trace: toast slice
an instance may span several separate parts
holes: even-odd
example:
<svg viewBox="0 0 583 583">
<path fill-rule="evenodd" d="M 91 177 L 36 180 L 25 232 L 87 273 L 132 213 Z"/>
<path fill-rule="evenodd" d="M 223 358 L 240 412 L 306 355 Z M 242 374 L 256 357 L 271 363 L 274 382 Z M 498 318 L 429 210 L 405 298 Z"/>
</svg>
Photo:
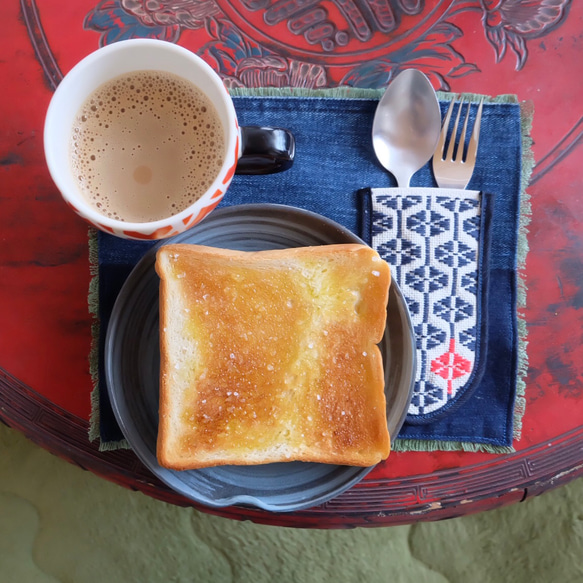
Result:
<svg viewBox="0 0 583 583">
<path fill-rule="evenodd" d="M 246 252 L 183 244 L 168 244 L 157 252 L 156 269 L 160 279 L 160 334 L 161 368 L 157 459 L 163 467 L 180 470 L 228 464 L 251 465 L 294 460 L 356 466 L 372 466 L 389 456 L 390 442 L 387 426 L 382 357 L 377 345 L 384 335 L 390 276 L 389 267 L 374 250 L 364 245 L 348 244 Z"/>
</svg>

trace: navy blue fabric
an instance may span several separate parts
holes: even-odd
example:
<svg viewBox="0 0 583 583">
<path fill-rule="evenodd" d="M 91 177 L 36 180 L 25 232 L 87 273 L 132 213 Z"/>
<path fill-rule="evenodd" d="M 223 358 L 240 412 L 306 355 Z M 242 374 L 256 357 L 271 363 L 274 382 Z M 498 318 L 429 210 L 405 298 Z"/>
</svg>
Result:
<svg viewBox="0 0 583 583">
<path fill-rule="evenodd" d="M 371 131 L 377 101 L 369 99 L 333 98 L 235 97 L 240 125 L 272 125 L 289 128 L 296 137 L 296 159 L 293 168 L 280 174 L 264 176 L 236 176 L 220 206 L 258 202 L 280 203 L 301 207 L 330 217 L 361 236 L 362 198 L 358 193 L 361 188 L 396 186 L 395 179 L 379 165 L 372 148 Z M 516 280 L 516 248 L 519 213 L 521 154 L 520 108 L 518 104 L 484 104 L 477 166 L 468 188 L 495 193 L 496 201 L 492 222 L 492 239 L 490 260 L 489 331 L 489 347 L 486 371 L 478 388 L 457 411 L 439 421 L 421 426 L 405 425 L 398 437 L 478 443 L 509 446 L 512 441 L 512 424 L 517 368 Z M 153 243 L 127 241 L 99 232 L 99 262 L 101 337 L 105 335 L 108 318 L 114 299 L 131 269 Z M 113 415 L 101 373 L 100 402 L 100 429 L 102 442 L 115 441 L 122 437 Z M 429 163 L 413 177 L 412 186 L 436 186 Z"/>
</svg>

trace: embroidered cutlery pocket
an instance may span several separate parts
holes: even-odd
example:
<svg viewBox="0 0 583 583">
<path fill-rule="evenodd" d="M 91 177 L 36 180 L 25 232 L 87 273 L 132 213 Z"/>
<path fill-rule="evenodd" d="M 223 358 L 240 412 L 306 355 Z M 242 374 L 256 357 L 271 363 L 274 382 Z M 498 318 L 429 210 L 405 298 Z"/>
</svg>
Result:
<svg viewBox="0 0 583 583">
<path fill-rule="evenodd" d="M 474 390 L 482 378 L 487 348 L 487 311 L 489 231 L 492 200 L 490 196 L 477 191 L 418 188 L 388 188 L 384 189 L 363 189 L 363 237 L 388 262 L 408 304 L 417 341 L 418 365 L 413 398 L 407 416 L 407 423 L 421 424 L 435 420 L 457 408 Z"/>
</svg>

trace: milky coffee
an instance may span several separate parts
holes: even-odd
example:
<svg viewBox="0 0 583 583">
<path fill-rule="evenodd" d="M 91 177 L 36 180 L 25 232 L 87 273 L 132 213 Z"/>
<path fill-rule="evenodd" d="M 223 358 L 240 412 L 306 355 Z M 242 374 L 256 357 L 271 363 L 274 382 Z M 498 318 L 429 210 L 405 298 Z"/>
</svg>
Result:
<svg viewBox="0 0 583 583">
<path fill-rule="evenodd" d="M 120 76 L 104 84 L 91 94 L 77 114 L 71 138 L 71 165 L 79 187 L 88 203 L 105 216 L 129 222 L 150 222 L 174 215 L 191 205 L 208 189 L 218 174 L 224 159 L 224 134 L 222 124 L 212 103 L 197 87 L 179 77 L 162 71 L 139 71 Z"/>
</svg>

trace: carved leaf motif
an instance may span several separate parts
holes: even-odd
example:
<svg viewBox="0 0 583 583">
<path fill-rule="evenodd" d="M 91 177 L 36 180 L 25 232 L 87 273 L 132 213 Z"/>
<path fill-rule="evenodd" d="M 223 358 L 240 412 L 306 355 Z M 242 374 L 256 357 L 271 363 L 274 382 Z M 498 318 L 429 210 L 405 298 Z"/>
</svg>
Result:
<svg viewBox="0 0 583 583">
<path fill-rule="evenodd" d="M 237 78 L 240 72 L 241 64 L 251 59 L 269 59 L 271 54 L 263 49 L 260 45 L 244 37 L 236 27 L 226 20 L 218 19 L 212 19 L 214 23 L 210 24 L 214 40 L 206 45 L 200 53 L 203 58 L 212 58 L 217 65 L 218 71 L 223 78 Z M 238 86 L 236 83 L 230 86 Z"/>
<path fill-rule="evenodd" d="M 517 61 L 516 70 L 520 70 L 524 65 L 528 56 L 525 39 L 521 36 L 517 35 L 508 35 L 508 41 L 511 48 L 517 57 Z"/>
<path fill-rule="evenodd" d="M 163 26 L 155 26 L 145 25 L 139 18 L 123 9 L 119 2 L 115 0 L 103 0 L 97 4 L 93 10 L 86 15 L 83 26 L 87 30 L 93 30 L 100 33 L 99 45 L 104 46 L 118 41 L 136 38 L 151 38 L 174 42 L 179 39 L 181 30 L 179 25 Z"/>
<path fill-rule="evenodd" d="M 479 71 L 478 67 L 474 64 L 466 62 L 462 54 L 453 47 L 453 43 L 463 35 L 462 31 L 452 23 L 442 22 L 436 26 L 427 34 L 403 49 L 392 53 L 387 58 L 363 64 L 355 68 L 343 79 L 341 83 L 361 87 L 380 88 L 385 86 L 396 73 L 403 69 L 414 67 L 420 70 L 426 74 L 436 89 L 448 91 L 450 87 L 447 78 L 459 78 Z"/>
<path fill-rule="evenodd" d="M 361 65 L 352 69 L 341 81 L 340 85 L 347 85 L 355 87 L 372 88 L 381 88 L 387 85 L 395 74 L 396 64 L 387 58 L 364 63 Z"/>
<path fill-rule="evenodd" d="M 206 51 L 207 55 L 212 55 L 213 59 L 217 65 L 217 69 L 222 75 L 229 76 L 235 76 L 237 69 L 237 63 L 228 52 L 217 47 L 212 46 Z"/>
<path fill-rule="evenodd" d="M 571 0 L 499 0 L 495 3 L 491 0 L 481 0 L 483 11 L 484 9 L 483 21 L 486 37 L 495 51 L 496 62 L 501 62 L 509 45 L 517 58 L 516 70 L 520 70 L 524 65 L 528 56 L 526 40 L 543 36 L 547 34 L 562 22 L 570 8 Z"/>
<path fill-rule="evenodd" d="M 212 39 L 218 40 L 220 34 L 218 22 L 215 18 L 208 18 L 205 23 L 205 27 L 207 32 Z"/>
<path fill-rule="evenodd" d="M 529 38 L 533 38 L 544 34 L 545 35 L 561 21 L 569 7 L 571 0 L 507 0 L 502 2 L 499 8 L 501 19 L 505 26 L 523 36 Z"/>
<path fill-rule="evenodd" d="M 467 76 L 467 75 L 480 72 L 480 69 L 475 64 L 471 63 L 463 63 L 452 69 L 448 75 L 448 77 L 453 78 L 459 78 Z"/>
</svg>

